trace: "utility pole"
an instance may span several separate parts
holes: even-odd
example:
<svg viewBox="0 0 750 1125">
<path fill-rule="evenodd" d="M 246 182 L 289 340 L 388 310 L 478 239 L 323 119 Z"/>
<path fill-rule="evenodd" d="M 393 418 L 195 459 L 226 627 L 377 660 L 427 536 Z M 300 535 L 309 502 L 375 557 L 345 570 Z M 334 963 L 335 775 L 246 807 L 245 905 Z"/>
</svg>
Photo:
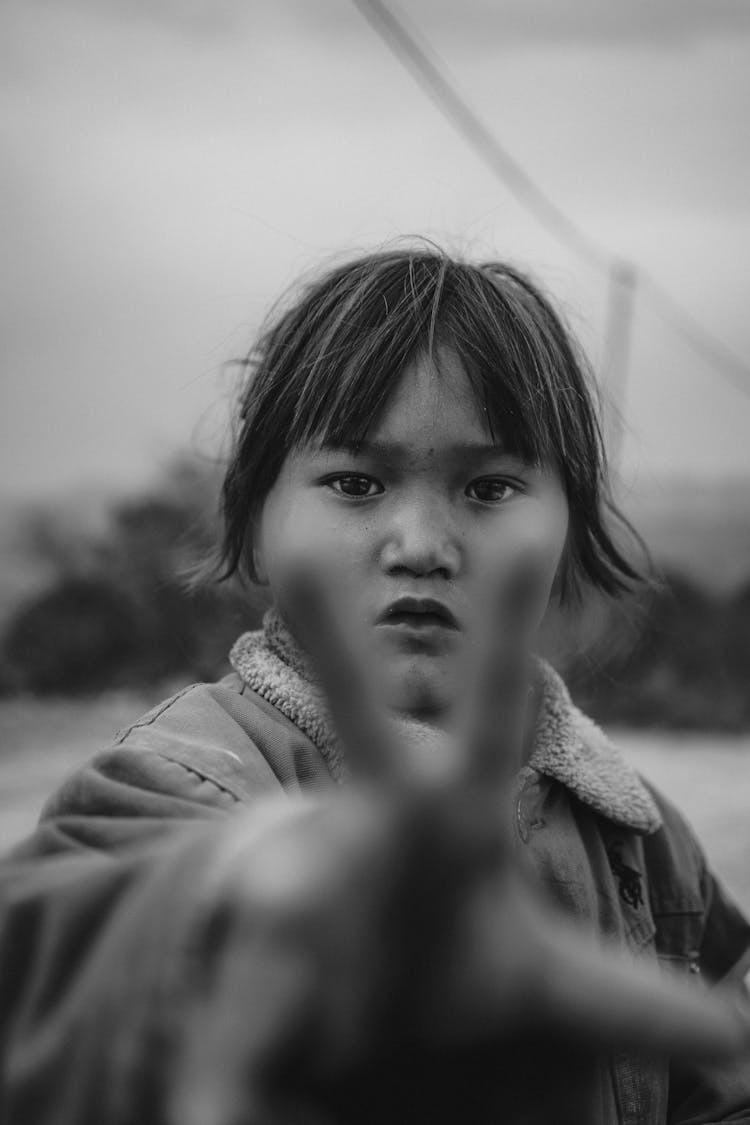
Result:
<svg viewBox="0 0 750 1125">
<path fill-rule="evenodd" d="M 608 297 L 604 347 L 603 376 L 606 415 L 605 420 L 605 435 L 610 463 L 615 470 L 620 466 L 624 433 L 624 425 L 635 303 L 637 276 L 636 268 L 629 261 L 617 260 L 610 269 L 608 276 Z"/>
</svg>

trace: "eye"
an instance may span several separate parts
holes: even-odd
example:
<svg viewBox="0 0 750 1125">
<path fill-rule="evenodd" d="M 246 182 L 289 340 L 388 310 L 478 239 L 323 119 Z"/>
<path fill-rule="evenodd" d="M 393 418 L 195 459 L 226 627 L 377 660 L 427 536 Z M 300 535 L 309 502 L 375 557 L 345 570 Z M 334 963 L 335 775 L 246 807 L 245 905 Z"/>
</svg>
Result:
<svg viewBox="0 0 750 1125">
<path fill-rule="evenodd" d="M 338 476 L 330 478 L 324 483 L 340 495 L 354 499 L 368 498 L 383 492 L 384 488 L 378 481 L 371 477 L 361 474 L 339 474 Z"/>
<path fill-rule="evenodd" d="M 514 493 L 519 491 L 518 486 L 505 479 L 499 478 L 483 478 L 473 482 L 467 486 L 466 493 L 470 498 L 485 503 L 499 503 L 505 501 Z"/>
</svg>

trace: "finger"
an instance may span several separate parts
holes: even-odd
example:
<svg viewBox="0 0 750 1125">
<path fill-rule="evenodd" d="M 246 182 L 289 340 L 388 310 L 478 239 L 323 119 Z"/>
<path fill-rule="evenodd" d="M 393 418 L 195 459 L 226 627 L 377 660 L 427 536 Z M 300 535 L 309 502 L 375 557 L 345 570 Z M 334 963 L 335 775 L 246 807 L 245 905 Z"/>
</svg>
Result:
<svg viewBox="0 0 750 1125">
<path fill-rule="evenodd" d="M 555 1028 L 590 1043 L 686 1056 L 723 1057 L 744 1050 L 750 1052 L 750 1022 L 747 1015 L 721 991 L 691 988 L 664 977 L 654 965 L 637 963 L 620 951 L 605 947 L 564 917 L 520 896 L 515 906 L 516 915 L 524 915 L 515 940 L 524 952 L 514 960 L 517 989 L 509 988 L 508 963 L 497 962 L 495 971 L 489 971 L 496 988 L 496 1011 L 508 1019 L 509 995 L 513 994 L 512 1009 L 529 1012 L 538 1026 Z M 504 926 L 500 918 L 494 924 L 499 933 Z"/>
<path fill-rule="evenodd" d="M 242 1122 L 269 1120 L 267 1109 L 268 1085 L 276 1060 L 303 1034 L 312 1010 L 317 987 L 312 960 L 302 948 L 285 949 L 274 933 L 272 942 L 265 939 L 263 932 L 248 931 L 242 940 L 235 940 L 224 949 L 210 981 L 183 1016 L 182 1050 L 175 1065 L 170 1096 L 171 1121 L 180 1125 L 238 1125 Z"/>
<path fill-rule="evenodd" d="M 394 742 L 381 710 L 377 707 L 372 686 L 374 677 L 370 676 L 361 649 L 352 642 L 351 632 L 343 629 L 341 606 L 336 607 L 327 587 L 311 568 L 299 568 L 289 575 L 285 587 L 283 610 L 293 624 L 297 638 L 310 657 L 326 697 L 336 731 L 345 749 L 352 773 L 362 778 L 381 781 L 392 780 L 398 772 Z"/>
<path fill-rule="evenodd" d="M 750 1019 L 727 994 L 679 985 L 660 976 L 656 970 L 634 965 L 571 934 L 558 935 L 555 945 L 555 956 L 546 975 L 545 993 L 538 1012 L 565 1029 L 621 1046 L 666 1053 L 676 1056 L 725 1057 L 746 1051 L 750 1059 Z"/>
<path fill-rule="evenodd" d="M 463 728 L 460 733 L 466 765 L 466 780 L 485 790 L 493 788 L 504 790 L 510 777 L 520 766 L 528 699 L 528 662 L 524 653 L 509 637 L 507 625 L 507 575 L 500 580 L 496 579 L 469 627 L 464 673 L 466 686 Z"/>
<path fill-rule="evenodd" d="M 461 930 L 458 952 L 440 978 L 443 983 L 427 1013 L 431 1035 L 454 1042 L 481 1041 L 517 1032 L 552 1033 L 588 1045 L 593 1052 L 613 1046 L 679 1055 L 721 1056 L 743 1049 L 750 1051 L 750 1021 L 719 992 L 683 987 L 659 974 L 655 966 L 640 964 L 611 947 L 603 947 L 593 936 L 532 894 L 528 883 L 508 868 L 501 884 L 490 881 L 472 899 Z"/>
</svg>

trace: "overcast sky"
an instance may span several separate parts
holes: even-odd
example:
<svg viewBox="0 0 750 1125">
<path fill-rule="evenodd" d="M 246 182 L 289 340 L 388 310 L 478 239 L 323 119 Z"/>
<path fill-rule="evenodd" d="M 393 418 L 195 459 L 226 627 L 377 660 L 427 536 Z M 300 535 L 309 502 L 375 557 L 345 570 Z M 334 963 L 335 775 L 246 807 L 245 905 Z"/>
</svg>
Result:
<svg viewBox="0 0 750 1125">
<path fill-rule="evenodd" d="M 605 304 L 604 280 L 541 229 L 447 125 L 348 0 L 5 0 L 0 17 L 0 127 L 2 131 L 0 492 L 33 496 L 81 483 L 125 488 L 145 481 L 174 448 L 215 449 L 224 429 L 230 379 L 221 364 L 245 351 L 260 317 L 283 285 L 330 254 L 374 246 L 399 235 L 423 232 L 452 246 L 525 263 L 557 294 L 595 360 L 601 359 Z M 430 42 L 464 93 L 514 156 L 571 218 L 601 244 L 638 260 L 738 355 L 750 358 L 750 198 L 750 3 L 736 0 L 401 0 L 400 9 Z M 750 473 L 750 399 L 726 384 L 669 326 L 638 305 L 626 400 L 625 476 L 638 489 L 662 474 L 686 473 L 692 477 Z"/>
</svg>

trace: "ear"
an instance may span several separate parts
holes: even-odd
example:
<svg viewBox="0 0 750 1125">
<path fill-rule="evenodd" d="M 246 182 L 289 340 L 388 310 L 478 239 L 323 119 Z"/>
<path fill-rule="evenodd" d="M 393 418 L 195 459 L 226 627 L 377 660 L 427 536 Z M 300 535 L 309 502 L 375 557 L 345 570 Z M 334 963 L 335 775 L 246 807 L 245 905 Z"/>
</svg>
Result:
<svg viewBox="0 0 750 1125">
<path fill-rule="evenodd" d="M 254 578 L 257 584 L 266 587 L 269 585 L 268 577 L 262 551 L 257 545 L 253 544 L 251 552 L 252 570 Z"/>
<path fill-rule="evenodd" d="M 555 573 L 550 593 L 550 603 L 561 604 L 563 592 L 566 584 L 566 576 L 567 560 L 562 560 Z"/>
<path fill-rule="evenodd" d="M 550 605 L 554 605 L 559 608 L 564 608 L 567 598 L 571 591 L 571 581 L 574 575 L 573 547 L 570 528 L 568 528 L 565 543 L 554 577 L 550 593 Z"/>
<path fill-rule="evenodd" d="M 250 520 L 245 532 L 245 544 L 246 558 L 249 558 L 251 577 L 256 584 L 267 587 L 269 583 L 266 565 L 261 543 L 261 528 L 257 515 L 253 515 Z"/>
</svg>

